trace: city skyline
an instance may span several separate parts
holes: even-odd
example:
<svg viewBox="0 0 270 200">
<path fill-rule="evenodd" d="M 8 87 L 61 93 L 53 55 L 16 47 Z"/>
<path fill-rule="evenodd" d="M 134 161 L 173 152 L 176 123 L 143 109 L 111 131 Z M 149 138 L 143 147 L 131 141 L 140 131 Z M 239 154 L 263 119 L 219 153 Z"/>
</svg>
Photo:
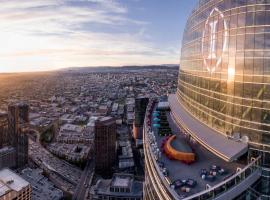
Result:
<svg viewBox="0 0 270 200">
<path fill-rule="evenodd" d="M 46 71 L 69 67 L 113 66 L 155 64 L 178 64 L 180 59 L 180 50 L 182 35 L 186 20 L 192 8 L 195 4 L 196 0 L 188 1 L 183 1 L 171 0 L 169 3 L 160 1 L 158 4 L 153 0 L 148 1 L 136 0 L 123 1 L 121 0 L 86 0 L 76 1 L 70 0 L 66 1 L 44 0 L 31 1 L 27 0 L 22 2 L 17 0 L 8 1 L 2 2 L 0 10 L 1 43 L 3 47 L 0 51 L 0 72 L 15 72 Z"/>
<path fill-rule="evenodd" d="M 11 200 L 58 200 L 62 199 L 83 200 L 230 200 L 270 200 L 270 14 L 270 0 L 196 0 L 173 0 L 169 1 L 151 0 L 3 0 L 0 9 L 0 20 L 2 47 L 0 54 L 0 199 Z"/>
</svg>

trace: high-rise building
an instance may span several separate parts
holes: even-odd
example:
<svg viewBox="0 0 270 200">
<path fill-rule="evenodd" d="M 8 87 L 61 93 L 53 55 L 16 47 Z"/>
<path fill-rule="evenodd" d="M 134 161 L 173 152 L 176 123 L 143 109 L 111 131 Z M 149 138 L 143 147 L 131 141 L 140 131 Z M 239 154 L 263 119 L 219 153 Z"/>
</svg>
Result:
<svg viewBox="0 0 270 200">
<path fill-rule="evenodd" d="M 21 167 L 25 166 L 28 162 L 28 137 L 27 132 L 28 134 L 29 113 L 29 105 L 24 103 L 20 103 L 16 105 L 19 111 L 19 133 L 17 139 L 17 167 Z"/>
<path fill-rule="evenodd" d="M 0 122 L 1 122 L 0 127 L 0 148 L 5 142 L 5 146 L 12 147 L 15 151 L 15 162 L 17 167 L 23 167 L 28 161 L 28 144 L 27 127 L 29 120 L 29 106 L 25 104 L 10 104 L 8 107 L 8 111 L 7 115 L 1 115 Z M 2 150 L 3 153 L 2 157 L 6 159 L 7 162 L 10 158 L 14 158 L 13 153 L 10 151 L 6 151 Z M 13 161 L 10 163 L 5 163 L 6 166 L 13 166 Z"/>
<path fill-rule="evenodd" d="M 269 1 L 243 0 L 222 0 L 218 1 L 208 0 L 200 0 L 188 18 L 182 42 L 182 49 L 177 94 L 168 96 L 171 112 L 171 119 L 170 123 L 177 125 L 180 131 L 175 131 L 176 136 L 167 140 L 162 139 L 156 132 L 156 127 L 160 127 L 160 113 L 156 110 L 155 102 L 150 102 L 147 109 L 144 134 L 145 171 L 144 199 L 257 199 L 270 199 L 270 193 L 270 127 L 269 123 L 270 115 L 270 90 L 269 85 L 270 53 L 270 18 Z M 197 158 L 194 165 L 185 166 L 172 160 L 176 158 L 183 159 L 186 154 L 183 149 L 184 143 L 191 145 Z M 230 176 L 222 176 L 223 172 L 218 171 L 214 168 L 226 168 Z M 165 148 L 166 155 L 159 153 Z M 173 159 L 168 161 L 164 156 Z M 153 115 L 157 121 L 153 122 Z M 172 153 L 168 157 L 168 151 Z M 189 184 L 184 180 L 190 180 Z M 243 166 L 243 161 L 247 161 Z M 201 166 L 198 170 L 197 166 Z"/>
<path fill-rule="evenodd" d="M 16 150 L 15 148 L 10 146 L 7 146 L 0 149 L 0 169 L 7 168 L 11 168 L 16 167 Z"/>
<path fill-rule="evenodd" d="M 144 120 L 146 109 L 149 99 L 147 98 L 139 98 L 135 99 L 135 110 L 134 108 L 135 118 L 133 124 L 133 135 L 134 139 L 142 139 L 142 131 Z"/>
<path fill-rule="evenodd" d="M 17 105 L 19 110 L 19 115 L 20 123 L 25 124 L 25 123 L 29 123 L 29 105 L 24 103 L 20 103 Z"/>
<path fill-rule="evenodd" d="M 8 141 L 7 137 L 8 133 L 8 124 L 7 113 L 0 113 L 0 148 L 4 147 L 2 146 L 5 145 Z"/>
<path fill-rule="evenodd" d="M 268 1 L 258 1 L 252 0 L 236 1 L 224 0 L 213 3 L 209 1 L 200 1 L 197 7 L 188 20 L 183 38 L 181 60 L 178 83 L 177 98 L 182 106 L 194 117 L 217 132 L 228 137 L 239 137 L 243 140 L 247 141 L 252 148 L 261 151 L 266 162 L 270 163 L 270 157 L 268 152 L 270 151 L 270 112 L 269 108 L 270 104 L 269 72 L 270 66 L 269 52 L 270 48 L 270 12 L 268 8 Z M 204 14 L 196 13 L 203 11 Z M 207 11 L 203 9 L 207 6 Z"/>
<path fill-rule="evenodd" d="M 21 167 L 25 166 L 28 162 L 28 137 L 25 131 L 20 131 L 22 132 L 18 135 L 18 139 L 17 154 L 17 167 Z"/>
<path fill-rule="evenodd" d="M 111 174 L 113 165 L 114 165 L 116 158 L 116 123 L 114 118 L 110 117 L 105 117 L 98 119 L 95 123 L 95 169 L 97 173 L 101 175 L 108 176 Z"/>
<path fill-rule="evenodd" d="M 13 147 L 17 147 L 17 141 L 19 129 L 19 111 L 16 105 L 14 104 L 10 104 L 8 107 L 8 123 L 9 139 L 10 143 Z"/>
</svg>

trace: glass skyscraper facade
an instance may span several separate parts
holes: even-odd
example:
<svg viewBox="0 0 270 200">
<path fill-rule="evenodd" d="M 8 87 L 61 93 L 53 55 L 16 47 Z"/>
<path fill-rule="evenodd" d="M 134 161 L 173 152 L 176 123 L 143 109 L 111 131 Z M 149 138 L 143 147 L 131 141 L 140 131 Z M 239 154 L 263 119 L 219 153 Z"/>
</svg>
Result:
<svg viewBox="0 0 270 200">
<path fill-rule="evenodd" d="M 237 137 L 249 142 L 252 147 L 266 152 L 270 150 L 270 0 L 200 0 L 196 8 L 194 9 L 187 22 L 183 39 L 177 96 L 181 104 L 195 117 L 221 134 L 228 136 Z"/>
<path fill-rule="evenodd" d="M 270 0 L 199 0 L 197 5 L 188 18 L 183 37 L 180 68 L 179 73 L 177 94 L 169 95 L 168 100 L 171 109 L 170 116 L 181 131 L 175 135 L 185 136 L 192 143 L 199 145 L 219 158 L 226 160 L 227 164 L 238 164 L 247 161 L 246 166 L 238 168 L 233 175 L 219 183 L 192 195 L 179 195 L 178 191 L 173 189 L 171 181 L 175 181 L 176 168 L 170 168 L 174 163 L 163 158 L 164 154 L 158 154 L 163 145 L 158 144 L 156 139 L 157 135 L 153 129 L 152 118 L 155 103 L 150 101 L 147 108 L 143 131 L 145 162 L 144 200 L 161 199 L 185 199 L 189 200 L 218 199 L 269 199 L 270 171 Z M 165 162 L 167 169 L 171 169 L 170 174 L 164 175 L 164 169 L 160 165 L 160 160 Z M 197 162 L 207 158 L 200 156 Z M 197 174 L 196 170 L 190 174 Z"/>
</svg>

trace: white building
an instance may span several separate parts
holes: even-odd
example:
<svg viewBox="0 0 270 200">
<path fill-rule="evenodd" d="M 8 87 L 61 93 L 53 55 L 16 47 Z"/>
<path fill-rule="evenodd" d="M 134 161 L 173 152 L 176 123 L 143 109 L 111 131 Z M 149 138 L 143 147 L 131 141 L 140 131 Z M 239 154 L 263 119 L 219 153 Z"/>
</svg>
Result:
<svg viewBox="0 0 270 200">
<path fill-rule="evenodd" d="M 12 199 L 21 200 L 30 200 L 32 191 L 30 184 L 18 175 L 9 169 L 6 168 L 0 171 L 0 200 L 14 200 Z"/>
</svg>

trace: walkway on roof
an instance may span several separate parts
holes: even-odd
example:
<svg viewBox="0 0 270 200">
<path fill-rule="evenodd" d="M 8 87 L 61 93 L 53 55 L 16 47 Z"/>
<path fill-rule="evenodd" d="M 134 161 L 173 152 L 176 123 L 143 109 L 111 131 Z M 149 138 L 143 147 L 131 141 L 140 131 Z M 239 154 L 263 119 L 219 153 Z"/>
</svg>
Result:
<svg viewBox="0 0 270 200">
<path fill-rule="evenodd" d="M 172 115 L 178 125 L 183 127 L 193 138 L 210 151 L 226 161 L 234 161 L 242 155 L 247 152 L 248 148 L 248 144 L 235 141 L 228 138 L 207 126 L 194 117 L 188 112 L 184 106 L 180 104 L 175 94 L 169 96 L 169 102 L 171 110 Z"/>
</svg>

